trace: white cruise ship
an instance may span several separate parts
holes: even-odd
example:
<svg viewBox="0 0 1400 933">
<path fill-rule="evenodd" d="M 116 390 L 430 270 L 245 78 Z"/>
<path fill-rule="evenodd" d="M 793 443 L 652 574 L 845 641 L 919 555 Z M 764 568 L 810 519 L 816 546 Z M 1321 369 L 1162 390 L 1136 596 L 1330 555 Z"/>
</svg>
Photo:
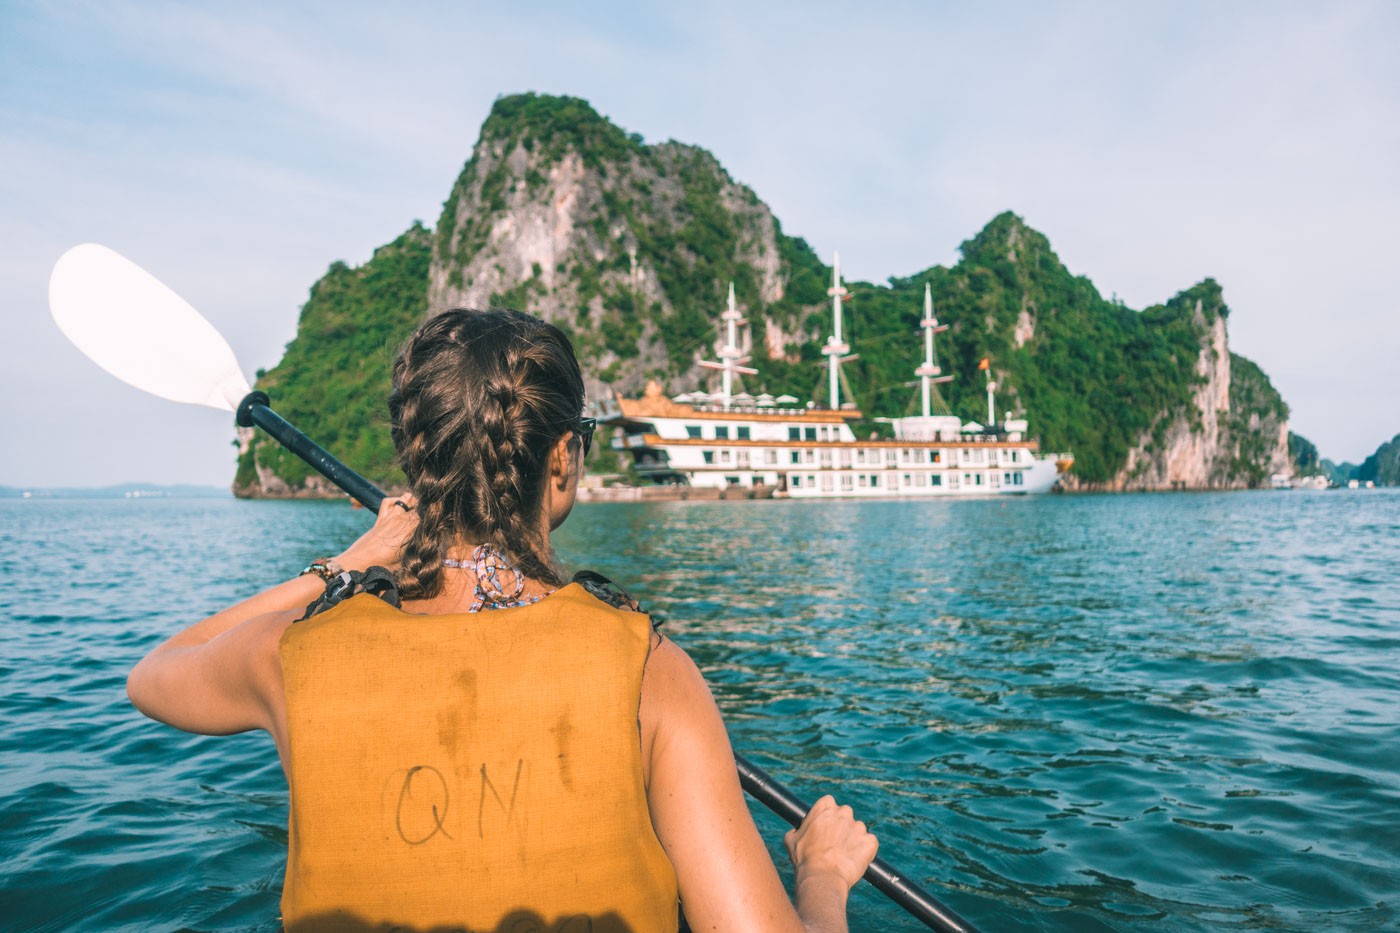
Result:
<svg viewBox="0 0 1400 933">
<path fill-rule="evenodd" d="M 755 374 L 738 344 L 738 327 L 745 323 L 736 308 L 732 283 L 727 310 L 722 315 L 726 337 L 717 361 L 701 364 L 721 372 L 721 391 L 666 396 L 659 384 L 652 382 L 641 399 L 609 398 L 595 405 L 599 424 L 622 429 L 613 446 L 633 453 L 635 472 L 648 483 L 699 488 L 709 487 L 741 495 L 805 498 L 910 497 L 1045 493 L 1074 462 L 1068 453 L 1040 454 L 1037 443 L 1027 437 L 1027 421 L 1014 418 L 995 424 L 995 385 L 987 368 L 988 427 L 949 414 L 935 387 L 953 377 L 943 375 L 934 355 L 934 335 L 946 329 L 934 316 L 930 290 L 926 285 L 924 319 L 924 361 L 917 367 L 923 414 L 880 420 L 891 424 L 893 437 L 858 439 L 849 424 L 864 417 L 853 404 L 841 402 L 841 363 L 852 358 L 842 336 L 842 288 L 838 257 L 833 273 L 833 332 L 822 349 L 828 360 L 829 403 L 824 406 L 790 397 L 733 393 L 736 376 Z"/>
</svg>

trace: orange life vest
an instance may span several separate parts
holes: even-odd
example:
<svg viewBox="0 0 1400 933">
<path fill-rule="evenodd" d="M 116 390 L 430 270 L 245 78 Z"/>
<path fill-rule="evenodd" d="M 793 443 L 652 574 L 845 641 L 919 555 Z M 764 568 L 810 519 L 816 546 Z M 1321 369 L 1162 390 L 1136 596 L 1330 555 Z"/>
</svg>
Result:
<svg viewBox="0 0 1400 933">
<path fill-rule="evenodd" d="M 364 594 L 287 629 L 280 646 L 288 720 L 289 850 L 282 905 L 286 929 L 616 930 L 637 933 L 677 930 L 677 879 L 651 825 L 642 773 L 638 718 L 641 678 L 651 643 L 648 617 L 612 608 L 575 583 L 530 606 L 451 615 L 411 615 Z"/>
</svg>

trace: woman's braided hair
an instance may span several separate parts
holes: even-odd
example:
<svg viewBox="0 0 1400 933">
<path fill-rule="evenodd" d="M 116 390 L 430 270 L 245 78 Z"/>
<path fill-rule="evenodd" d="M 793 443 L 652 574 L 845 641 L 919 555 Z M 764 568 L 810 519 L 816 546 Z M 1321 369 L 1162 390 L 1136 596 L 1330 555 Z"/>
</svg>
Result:
<svg viewBox="0 0 1400 933">
<path fill-rule="evenodd" d="M 389 404 L 392 435 L 399 463 L 417 500 L 419 523 L 404 552 L 398 580 L 405 599 L 423 599 L 438 595 L 443 585 L 443 558 L 455 542 L 490 543 L 506 554 L 524 575 L 555 586 L 563 582 L 539 519 L 551 453 L 560 437 L 577 428 L 585 399 L 582 376 L 569 339 L 555 326 L 518 311 L 453 309 L 430 317 L 405 344 L 395 362 Z"/>
</svg>

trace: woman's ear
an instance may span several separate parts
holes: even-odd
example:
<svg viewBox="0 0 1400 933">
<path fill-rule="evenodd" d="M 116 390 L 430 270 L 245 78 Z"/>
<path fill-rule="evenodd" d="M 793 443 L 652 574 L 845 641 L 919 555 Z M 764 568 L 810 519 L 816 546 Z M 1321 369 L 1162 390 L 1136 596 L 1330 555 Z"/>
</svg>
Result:
<svg viewBox="0 0 1400 933">
<path fill-rule="evenodd" d="M 552 449 L 549 461 L 550 476 L 559 490 L 565 489 L 572 480 L 575 472 L 574 453 L 573 449 L 576 435 L 571 432 L 562 436 Z"/>
</svg>

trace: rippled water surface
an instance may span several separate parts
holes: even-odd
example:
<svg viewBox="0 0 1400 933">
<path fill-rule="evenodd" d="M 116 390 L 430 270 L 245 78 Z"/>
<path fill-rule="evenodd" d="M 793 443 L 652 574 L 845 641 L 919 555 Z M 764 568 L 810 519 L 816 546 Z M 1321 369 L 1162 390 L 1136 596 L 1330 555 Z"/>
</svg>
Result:
<svg viewBox="0 0 1400 933">
<path fill-rule="evenodd" d="M 856 806 L 882 839 L 882 855 L 984 930 L 1397 929 L 1400 917 L 1400 493 L 1373 492 L 1026 498 L 951 502 L 768 502 L 581 505 L 558 536 L 563 557 L 621 580 L 657 610 L 711 679 L 736 747 L 808 798 L 829 790 Z M 7 929 L 275 929 L 285 850 L 285 787 L 270 739 L 191 737 L 143 720 L 124 702 L 124 672 L 162 636 L 334 550 L 368 521 L 341 504 L 192 500 L 0 501 L 0 865 L 0 927 Z M 852 930 L 911 929 L 901 912 L 863 884 L 851 904 Z M 779 851 L 782 824 L 759 812 L 760 827 Z"/>
</svg>

